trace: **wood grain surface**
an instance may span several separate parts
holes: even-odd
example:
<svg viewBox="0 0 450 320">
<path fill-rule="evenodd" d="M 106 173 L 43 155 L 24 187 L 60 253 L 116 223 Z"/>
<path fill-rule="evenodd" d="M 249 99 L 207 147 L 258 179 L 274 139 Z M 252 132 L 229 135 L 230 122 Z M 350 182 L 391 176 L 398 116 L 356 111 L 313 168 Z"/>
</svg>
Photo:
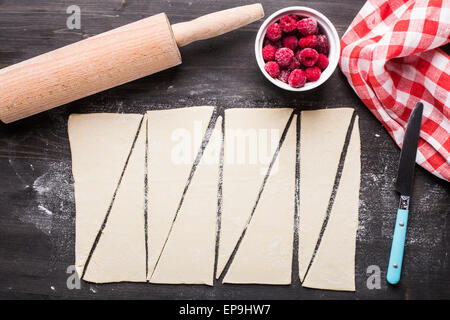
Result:
<svg viewBox="0 0 450 320">
<path fill-rule="evenodd" d="M 269 83 L 260 72 L 254 56 L 253 47 L 260 21 L 228 34 L 181 48 L 183 64 L 171 69 L 121 86 L 9 125 L 0 124 L 0 298 L 27 298 L 50 299 L 70 298 L 205 299 L 315 299 L 332 298 L 355 299 L 375 299 L 450 298 L 450 273 L 449 254 L 450 232 L 450 185 L 417 167 L 407 238 L 402 280 L 397 287 L 389 286 L 384 280 L 392 236 L 398 197 L 393 188 L 400 151 L 381 125 L 359 100 L 339 70 L 323 85 L 311 92 L 301 93 L 286 92 Z M 114 112 L 143 112 L 153 109 L 175 108 L 196 105 L 215 105 L 222 108 L 237 107 L 295 107 L 301 110 L 349 106 L 355 109 L 360 118 L 362 153 L 362 174 L 356 260 L 356 293 L 336 292 L 301 288 L 297 277 L 291 286 L 231 285 L 218 284 L 213 287 L 191 285 L 119 284 L 95 285 L 82 282 L 81 289 L 69 290 L 66 285 L 68 267 L 74 263 L 74 195 L 67 127 L 69 113 Z M 172 24 L 192 19 L 204 14 L 254 2 L 250 1 L 201 1 L 80 0 L 75 3 L 63 0 L 0 0 L 0 67 L 5 67 L 37 55 L 157 13 L 165 12 Z M 262 2 L 267 16 L 281 8 L 293 5 L 303 5 L 319 10 L 333 22 L 341 37 L 365 0 L 301 1 L 270 0 Z M 67 6 L 77 4 L 81 9 L 81 30 L 70 30 L 66 28 Z M 366 270 L 371 265 L 380 266 L 382 273 L 381 289 L 368 290 Z"/>
</svg>

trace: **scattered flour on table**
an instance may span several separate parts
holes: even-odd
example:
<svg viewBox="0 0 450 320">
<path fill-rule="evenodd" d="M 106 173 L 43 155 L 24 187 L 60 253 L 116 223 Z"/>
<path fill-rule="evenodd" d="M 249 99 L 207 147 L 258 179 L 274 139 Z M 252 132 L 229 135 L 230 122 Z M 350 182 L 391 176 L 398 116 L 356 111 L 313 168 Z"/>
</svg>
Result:
<svg viewBox="0 0 450 320">
<path fill-rule="evenodd" d="M 48 272 L 61 269 L 66 270 L 67 266 L 73 263 L 75 232 L 75 209 L 73 183 L 71 164 L 70 160 L 48 161 L 43 162 L 39 160 L 32 164 L 15 164 L 15 158 L 10 158 L 9 163 L 17 178 L 16 189 L 11 191 L 11 197 L 21 199 L 14 205 L 12 214 L 22 223 L 34 226 L 37 231 L 47 236 L 52 247 Z M 50 289 L 55 290 L 56 286 L 50 285 Z"/>
<path fill-rule="evenodd" d="M 53 215 L 53 212 L 52 212 L 43 206 L 42 205 L 38 205 L 38 209 L 39 209 L 48 215 Z"/>
<path fill-rule="evenodd" d="M 54 249 L 52 254 L 53 266 L 60 261 L 72 261 L 74 247 L 75 219 L 75 212 L 73 182 L 70 161 L 53 161 L 47 163 L 42 174 L 36 177 L 34 168 L 30 166 L 30 170 L 31 174 L 27 176 L 28 184 L 27 188 L 30 193 L 30 200 L 23 203 L 17 209 L 14 214 L 24 223 L 35 225 L 36 229 L 48 236 Z M 30 181 L 30 176 L 35 180 Z"/>
</svg>

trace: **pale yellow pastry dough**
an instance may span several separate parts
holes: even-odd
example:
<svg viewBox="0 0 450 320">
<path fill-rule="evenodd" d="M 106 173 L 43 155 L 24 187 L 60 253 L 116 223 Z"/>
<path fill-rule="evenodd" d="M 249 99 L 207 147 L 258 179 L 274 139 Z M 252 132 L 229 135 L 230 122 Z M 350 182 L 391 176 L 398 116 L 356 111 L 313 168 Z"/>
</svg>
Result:
<svg viewBox="0 0 450 320">
<path fill-rule="evenodd" d="M 182 284 L 202 284 L 213 285 L 217 219 L 218 205 L 218 199 L 217 194 L 219 182 L 219 169 L 220 153 L 222 142 L 222 118 L 219 117 L 204 152 L 202 159 L 197 167 L 165 247 L 150 282 L 155 283 Z"/>
<path fill-rule="evenodd" d="M 85 273 L 84 280 L 97 283 L 131 281 L 136 282 L 146 282 L 146 256 L 144 206 L 145 202 L 145 159 L 146 119 L 144 121 L 126 167 L 105 226 Z M 112 159 L 107 163 L 115 161 Z"/>
<path fill-rule="evenodd" d="M 270 174 L 250 223 L 228 271 L 224 279 L 224 283 L 282 284 L 286 285 L 291 283 L 295 205 L 295 176 L 296 154 L 296 116 L 294 115 L 286 136 L 278 154 L 279 168 Z M 224 198 L 224 204 L 231 201 L 240 201 L 241 199 L 231 199 Z"/>
<path fill-rule="evenodd" d="M 181 109 L 150 111 L 142 122 L 143 116 L 134 114 L 101 114 L 71 115 L 68 126 L 74 179 L 76 214 L 76 237 L 75 260 L 77 272 L 81 276 L 85 263 L 110 206 L 111 210 L 105 227 L 87 267 L 84 279 L 93 282 L 147 281 L 158 283 L 196 283 L 212 285 L 213 281 L 217 210 L 218 165 L 221 146 L 221 117 L 216 123 L 212 135 L 190 184 L 169 236 L 169 232 L 203 138 L 213 112 L 213 107 L 195 107 Z M 294 225 L 295 189 L 296 115 L 292 120 L 284 142 L 252 218 L 249 220 L 268 167 L 293 109 L 227 109 L 225 113 L 225 132 L 222 211 L 217 276 L 221 274 L 247 223 L 248 228 L 224 280 L 229 283 L 289 284 L 291 279 Z M 360 153 L 359 130 L 356 122 L 353 130 L 337 195 L 317 254 L 305 279 L 305 273 L 314 251 L 325 216 L 346 134 L 353 110 L 348 108 L 301 112 L 299 239 L 299 271 L 305 287 L 338 290 L 355 290 L 354 276 L 360 171 Z M 148 171 L 148 199 L 147 224 L 148 271 L 146 274 L 145 211 L 145 179 Z M 148 141 L 148 168 L 145 167 L 146 137 Z M 159 256 L 158 268 L 154 269 Z M 139 132 L 132 151 L 133 142 Z"/>
<path fill-rule="evenodd" d="M 299 207 L 299 247 L 298 251 L 299 265 L 299 275 L 302 282 L 314 251 L 326 213 L 345 140 L 347 131 L 353 112 L 352 108 L 340 108 L 301 112 L 300 143 L 300 184 Z"/>
<path fill-rule="evenodd" d="M 214 109 L 215 108 L 205 106 L 166 110 L 148 111 L 148 221 L 148 280 L 150 280 L 168 234 L 177 210 L 195 159 L 200 147 Z M 182 273 L 183 262 L 179 261 L 178 267 Z"/>
<path fill-rule="evenodd" d="M 306 287 L 333 290 L 355 291 L 355 264 L 356 236 L 358 224 L 359 193 L 360 181 L 360 140 L 358 124 L 358 119 L 356 119 L 353 129 L 345 160 L 344 166 L 337 193 L 324 234 L 314 260 L 303 284 Z"/>
<path fill-rule="evenodd" d="M 285 108 L 281 109 L 269 109 L 265 108 L 245 109 L 238 108 L 225 110 L 225 130 L 224 153 L 222 209 L 221 218 L 220 241 L 216 277 L 220 276 L 234 249 L 248 221 L 255 203 L 269 165 L 293 109 Z M 273 170 L 279 170 L 278 160 Z"/>
<path fill-rule="evenodd" d="M 134 139 L 137 133 L 142 116 L 137 114 L 74 114 L 69 117 L 68 128 L 72 158 L 72 166 L 74 181 L 76 214 L 75 225 L 75 264 L 78 275 L 81 277 L 86 260 L 108 209 L 110 205 L 131 148 Z"/>
</svg>

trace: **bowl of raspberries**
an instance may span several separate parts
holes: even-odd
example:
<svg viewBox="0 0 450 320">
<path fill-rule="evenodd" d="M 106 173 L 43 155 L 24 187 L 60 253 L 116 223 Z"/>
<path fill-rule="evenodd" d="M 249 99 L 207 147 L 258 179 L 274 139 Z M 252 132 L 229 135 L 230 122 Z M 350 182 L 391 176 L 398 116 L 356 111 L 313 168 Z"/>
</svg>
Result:
<svg viewBox="0 0 450 320">
<path fill-rule="evenodd" d="M 317 11 L 306 7 L 289 7 L 277 11 L 265 20 L 258 32 L 255 44 L 255 53 L 258 64 L 262 72 L 269 81 L 281 88 L 292 91 L 306 91 L 317 87 L 326 81 L 334 71 L 338 63 L 340 51 L 339 37 L 336 30 L 330 21 L 323 15 Z"/>
</svg>

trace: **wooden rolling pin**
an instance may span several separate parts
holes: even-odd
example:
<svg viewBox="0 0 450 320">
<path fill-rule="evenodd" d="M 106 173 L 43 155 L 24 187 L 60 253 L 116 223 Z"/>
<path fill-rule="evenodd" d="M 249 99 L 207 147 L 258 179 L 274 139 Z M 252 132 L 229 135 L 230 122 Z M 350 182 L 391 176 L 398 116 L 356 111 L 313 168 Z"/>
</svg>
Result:
<svg viewBox="0 0 450 320">
<path fill-rule="evenodd" d="M 171 26 L 165 14 L 161 13 L 89 38 L 44 54 L 0 70 L 0 120 L 6 124 L 96 93 L 163 70 L 181 64 L 181 56 L 178 48 L 195 41 L 211 38 L 236 29 L 262 18 L 264 14 L 261 4 L 253 4 L 209 14 L 188 22 L 180 23 Z"/>
</svg>

